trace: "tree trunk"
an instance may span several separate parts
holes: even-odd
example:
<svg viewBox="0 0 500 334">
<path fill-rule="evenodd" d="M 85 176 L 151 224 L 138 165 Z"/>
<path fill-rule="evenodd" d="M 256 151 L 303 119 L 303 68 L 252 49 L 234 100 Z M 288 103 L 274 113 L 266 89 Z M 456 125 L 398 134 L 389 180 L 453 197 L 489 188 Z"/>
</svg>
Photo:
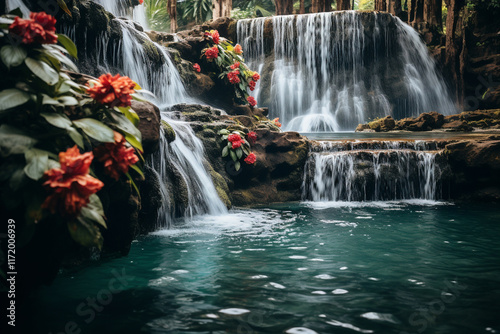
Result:
<svg viewBox="0 0 500 334">
<path fill-rule="evenodd" d="M 464 98 L 463 75 L 460 64 L 460 56 L 462 52 L 462 40 L 457 37 L 457 33 L 460 29 L 460 13 L 465 4 L 465 0 L 445 0 L 448 10 L 446 25 L 446 33 L 445 62 L 447 70 L 451 77 L 451 82 L 453 82 L 455 86 L 455 94 L 459 102 Z"/>
<path fill-rule="evenodd" d="M 350 0 L 337 0 L 337 10 L 350 10 L 351 8 L 351 4 Z"/>
<path fill-rule="evenodd" d="M 293 0 L 275 0 L 276 10 L 276 15 L 286 15 L 293 14 Z"/>
<path fill-rule="evenodd" d="M 212 7 L 212 15 L 213 19 L 216 19 L 222 17 L 229 17 L 231 16 L 232 4 L 232 0 L 213 0 Z"/>
<path fill-rule="evenodd" d="M 299 13 L 301 14 L 305 14 L 305 0 L 300 0 L 300 8 Z"/>
<path fill-rule="evenodd" d="M 423 16 L 424 10 L 424 0 L 411 0 L 411 3 L 409 17 L 409 23 L 413 23 L 414 24 L 422 22 L 424 19 L 424 14 Z M 426 1 L 430 1 L 432 0 L 428 0 Z"/>
<path fill-rule="evenodd" d="M 427 0 L 424 5 L 423 16 L 423 20 L 427 22 L 431 27 L 435 27 L 439 29 L 443 28 L 442 27 L 442 0 Z"/>
<path fill-rule="evenodd" d="M 386 0 L 375 0 L 374 3 L 374 10 L 377 11 L 387 11 L 387 5 Z"/>
<path fill-rule="evenodd" d="M 171 33 L 175 33 L 176 32 L 178 27 L 177 24 L 177 12 L 176 7 L 177 1 L 175 0 L 168 0 L 167 5 L 167 9 L 170 19 L 170 31 Z"/>
</svg>

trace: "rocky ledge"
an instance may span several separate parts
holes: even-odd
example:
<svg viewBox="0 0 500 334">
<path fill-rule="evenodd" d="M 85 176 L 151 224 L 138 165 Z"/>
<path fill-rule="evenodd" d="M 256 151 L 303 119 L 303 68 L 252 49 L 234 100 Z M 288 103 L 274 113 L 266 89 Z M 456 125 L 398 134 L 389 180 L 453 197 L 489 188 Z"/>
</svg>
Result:
<svg viewBox="0 0 500 334">
<path fill-rule="evenodd" d="M 444 116 L 436 112 L 431 112 L 423 113 L 417 117 L 406 118 L 399 120 L 395 120 L 390 116 L 374 120 L 368 123 L 358 125 L 355 132 L 378 132 L 401 131 L 410 131 L 414 132 L 421 131 L 429 131 L 438 130 L 450 132 L 465 132 L 491 130 L 500 130 L 500 109 L 485 110 L 469 111 L 454 115 Z"/>
</svg>

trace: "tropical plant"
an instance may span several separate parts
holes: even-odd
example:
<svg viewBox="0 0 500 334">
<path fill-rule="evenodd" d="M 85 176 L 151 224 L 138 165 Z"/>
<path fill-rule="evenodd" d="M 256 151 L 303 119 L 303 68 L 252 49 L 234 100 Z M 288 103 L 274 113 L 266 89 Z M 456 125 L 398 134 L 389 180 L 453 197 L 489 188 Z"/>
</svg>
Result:
<svg viewBox="0 0 500 334">
<path fill-rule="evenodd" d="M 130 167 L 142 178 L 141 134 L 136 126 L 139 120 L 137 115 L 130 107 L 132 99 L 140 99 L 141 88 L 127 77 L 105 75 L 84 85 L 74 81 L 69 70 L 78 71 L 68 55 L 77 58 L 77 48 L 67 36 L 56 33 L 55 18 L 43 12 L 31 14 L 29 19 L 23 19 L 19 10 L 0 17 L 0 70 L 4 75 L 0 85 L 0 178 L 2 206 L 8 211 L 25 212 L 25 225 L 32 225 L 42 221 L 66 227 L 75 241 L 85 246 L 101 246 L 103 242 L 99 227 L 106 228 L 105 216 L 98 192 L 105 184 L 101 181 L 111 182 L 125 175 L 133 188 L 138 190 L 129 171 Z"/>
<path fill-rule="evenodd" d="M 152 30 L 159 31 L 168 31 L 170 24 L 170 19 L 167 8 L 167 0 L 145 0 L 145 10 L 146 16 L 149 26 Z"/>
<path fill-rule="evenodd" d="M 223 145 L 222 154 L 221 154 L 223 158 L 229 155 L 235 164 L 235 170 L 237 171 L 241 168 L 241 164 L 240 159 L 245 155 L 244 162 L 250 165 L 256 163 L 256 157 L 254 153 L 250 151 L 251 148 L 250 143 L 254 144 L 257 138 L 256 133 L 252 131 L 247 133 L 246 135 L 241 131 L 237 130 L 231 131 L 227 129 L 221 129 L 218 133 L 221 137 Z"/>
<path fill-rule="evenodd" d="M 202 23 L 211 19 L 212 15 L 212 0 L 190 0 L 188 1 L 183 1 L 179 7 L 182 11 L 182 18 L 187 21 L 193 21 L 197 23 Z"/>
<path fill-rule="evenodd" d="M 203 66 L 200 66 L 203 71 L 208 74 L 216 74 L 218 79 L 223 81 L 227 85 L 232 88 L 234 95 L 234 102 L 240 104 L 249 104 L 252 108 L 256 106 L 257 102 L 253 97 L 249 95 L 248 90 L 253 91 L 257 82 L 260 78 L 259 74 L 249 69 L 244 62 L 243 55 L 243 50 L 239 44 L 233 45 L 230 41 L 220 36 L 217 30 L 214 30 L 205 32 L 205 38 L 207 42 L 207 47 L 202 50 L 202 54 Z M 198 68 L 195 70 L 199 72 Z"/>
</svg>

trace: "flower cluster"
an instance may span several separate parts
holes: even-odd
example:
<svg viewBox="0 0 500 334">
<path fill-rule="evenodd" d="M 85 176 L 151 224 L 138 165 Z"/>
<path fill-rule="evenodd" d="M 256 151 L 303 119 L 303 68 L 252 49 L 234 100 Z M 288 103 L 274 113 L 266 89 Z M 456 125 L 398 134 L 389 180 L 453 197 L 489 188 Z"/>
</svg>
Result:
<svg viewBox="0 0 500 334">
<path fill-rule="evenodd" d="M 116 180 L 120 179 L 120 175 L 128 173 L 129 166 L 133 165 L 139 161 L 139 159 L 136 155 L 133 147 L 127 147 L 125 138 L 119 133 L 115 131 L 115 143 L 104 143 L 94 149 L 94 152 L 96 159 L 104 164 L 105 171 L 108 175 Z"/>
<path fill-rule="evenodd" d="M 282 124 L 279 122 L 279 118 L 276 118 L 271 121 L 275 124 L 273 125 L 277 126 L 279 128 L 281 128 Z"/>
<path fill-rule="evenodd" d="M 200 73 L 198 72 L 201 72 L 201 68 L 199 64 L 198 63 L 194 63 L 196 64 L 193 64 L 193 68 L 196 72 Z"/>
<path fill-rule="evenodd" d="M 76 145 L 63 152 L 59 153 L 59 158 L 60 168 L 52 168 L 44 173 L 45 185 L 51 192 L 42 205 L 43 208 L 49 209 L 51 213 L 58 213 L 63 216 L 68 217 L 76 217 L 80 213 L 81 209 L 89 203 L 89 197 L 99 191 L 104 185 L 101 181 L 89 175 L 89 171 L 90 165 L 94 157 L 91 151 L 81 155 Z"/>
<path fill-rule="evenodd" d="M 257 103 L 254 99 L 248 100 L 249 92 L 255 90 L 257 82 L 260 78 L 259 74 L 251 70 L 244 64 L 242 56 L 243 52 L 241 45 L 237 44 L 234 47 L 231 42 L 220 36 L 217 30 L 205 31 L 205 38 L 208 43 L 207 47 L 202 50 L 202 58 L 206 59 L 207 65 L 204 69 L 208 74 L 217 73 L 219 79 L 224 80 L 226 85 L 231 85 L 234 92 L 234 102 L 237 104 L 244 104 L 248 103 L 254 108 Z M 193 67 L 196 71 L 198 69 Z"/>
<path fill-rule="evenodd" d="M 255 107 L 257 103 L 257 102 L 254 97 L 250 96 L 246 98 L 248 99 L 247 100 L 249 104 L 251 107 Z"/>
<path fill-rule="evenodd" d="M 125 76 L 123 77 L 117 74 L 114 77 L 109 74 L 104 74 L 99 77 L 97 82 L 92 82 L 87 84 L 88 86 L 87 93 L 95 100 L 100 103 L 113 107 L 115 106 L 122 107 L 130 106 L 132 98 L 131 95 L 135 92 L 134 87 L 137 85 L 131 79 Z"/>
<path fill-rule="evenodd" d="M 57 38 L 55 24 L 57 19 L 43 12 L 29 14 L 31 19 L 24 19 L 17 17 L 15 18 L 13 23 L 9 27 L 9 32 L 13 35 L 22 38 L 22 43 L 27 44 L 35 43 L 42 44 L 53 44 L 57 43 Z"/>
<path fill-rule="evenodd" d="M 252 131 L 246 134 L 246 140 L 244 134 L 239 131 L 234 131 L 230 132 L 227 128 L 219 131 L 219 136 L 220 134 L 224 145 L 222 152 L 222 157 L 230 156 L 235 164 L 235 168 L 238 172 L 241 166 L 240 159 L 245 155 L 244 161 L 248 164 L 254 164 L 256 161 L 256 157 L 254 153 L 250 151 L 251 144 L 254 144 L 257 139 L 257 134 Z"/>
<path fill-rule="evenodd" d="M 239 76 L 240 72 L 236 70 L 235 71 L 229 72 L 227 75 L 228 79 L 231 84 L 236 84 L 240 83 L 240 81 Z"/>
<path fill-rule="evenodd" d="M 216 46 L 206 49 L 205 54 L 206 59 L 208 60 L 217 58 L 219 54 L 219 50 L 217 46 Z"/>
</svg>

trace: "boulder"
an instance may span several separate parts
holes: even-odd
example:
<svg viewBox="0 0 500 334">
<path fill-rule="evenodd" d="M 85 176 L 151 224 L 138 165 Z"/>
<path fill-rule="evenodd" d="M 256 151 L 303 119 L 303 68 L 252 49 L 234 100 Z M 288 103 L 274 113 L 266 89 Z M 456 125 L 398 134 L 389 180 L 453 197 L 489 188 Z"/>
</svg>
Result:
<svg viewBox="0 0 500 334">
<path fill-rule="evenodd" d="M 390 115 L 380 119 L 377 119 L 369 123 L 368 124 L 369 128 L 375 131 L 376 132 L 385 132 L 390 131 L 394 129 L 396 124 L 393 118 Z"/>
<path fill-rule="evenodd" d="M 149 154 L 154 153 L 158 148 L 160 137 L 160 124 L 161 118 L 159 108 L 153 104 L 148 102 L 141 102 L 133 100 L 131 106 L 133 110 L 137 113 L 140 119 L 138 127 L 142 135 L 142 142 L 144 150 L 144 153 Z"/>
</svg>

